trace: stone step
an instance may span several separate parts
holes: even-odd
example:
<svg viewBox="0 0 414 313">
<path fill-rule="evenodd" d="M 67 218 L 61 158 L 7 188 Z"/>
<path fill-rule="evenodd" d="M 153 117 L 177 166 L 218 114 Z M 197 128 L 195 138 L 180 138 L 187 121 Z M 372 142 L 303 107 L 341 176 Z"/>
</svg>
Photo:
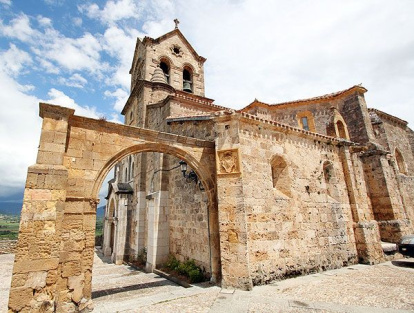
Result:
<svg viewBox="0 0 414 313">
<path fill-rule="evenodd" d="M 398 249 L 397 244 L 393 243 L 385 242 L 381 242 L 381 245 L 384 252 L 389 253 L 396 252 Z"/>
</svg>

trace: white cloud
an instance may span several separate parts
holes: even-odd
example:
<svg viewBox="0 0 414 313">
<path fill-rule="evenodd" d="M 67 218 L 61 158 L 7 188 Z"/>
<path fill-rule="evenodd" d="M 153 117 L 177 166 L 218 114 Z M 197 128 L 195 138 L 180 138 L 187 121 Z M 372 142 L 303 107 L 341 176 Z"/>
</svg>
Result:
<svg viewBox="0 0 414 313">
<path fill-rule="evenodd" d="M 42 100 L 42 102 L 53 104 L 70 108 L 75 109 L 75 114 L 78 115 L 94 118 L 98 118 L 102 116 L 96 109 L 95 107 L 81 106 L 75 102 L 75 100 L 71 98 L 61 91 L 53 88 L 48 92 L 49 99 L 45 100 Z"/>
<path fill-rule="evenodd" d="M 111 97 L 116 99 L 114 104 L 113 106 L 116 111 L 121 112 L 125 104 L 128 99 L 129 95 L 126 91 L 120 88 L 119 88 L 114 91 L 115 92 L 105 91 L 104 95 L 107 97 Z"/>
<path fill-rule="evenodd" d="M 46 4 L 56 6 L 61 6 L 64 2 L 64 0 L 43 0 Z"/>
<path fill-rule="evenodd" d="M 76 17 L 72 19 L 73 23 L 77 26 L 81 26 L 83 22 L 81 18 L 77 17 Z"/>
<path fill-rule="evenodd" d="M 40 15 L 37 18 L 39 24 L 44 27 L 51 26 L 52 24 L 52 23 L 51 19 L 44 17 Z"/>
<path fill-rule="evenodd" d="M 81 75 L 77 73 L 74 74 L 68 78 L 62 77 L 59 78 L 59 83 L 63 85 L 70 86 L 68 87 L 82 88 L 87 84 L 87 80 Z"/>
<path fill-rule="evenodd" d="M 113 24 L 113 23 L 124 19 L 133 18 L 137 18 L 140 16 L 138 7 L 134 0 L 121 0 L 113 1 L 111 0 L 106 2 L 105 6 L 101 10 L 97 4 L 83 5 L 78 7 L 80 11 L 86 13 L 88 17 L 101 20 L 104 24 Z"/>
<path fill-rule="evenodd" d="M 41 58 L 42 57 L 37 57 L 37 61 L 38 61 L 40 66 L 48 73 L 53 74 L 59 74 L 60 72 L 60 71 L 59 67 L 58 67 L 52 63 L 46 60 Z M 40 53 L 40 51 L 38 51 L 38 56 Z"/>
<path fill-rule="evenodd" d="M 24 93 L 30 92 L 35 90 L 36 89 L 35 86 L 28 84 L 30 85 L 20 85 L 18 86 L 18 90 Z"/>
<path fill-rule="evenodd" d="M 23 70 L 26 65 L 33 63 L 32 62 L 31 56 L 26 52 L 17 48 L 15 44 L 10 44 L 10 48 L 4 52 L 0 52 L 0 66 L 3 70 L 5 72 L 10 75 L 15 76 L 19 75 L 22 72 L 26 72 Z"/>
<path fill-rule="evenodd" d="M 9 76 L 0 70 L 0 108 L 2 112 L 0 116 L 0 155 L 0 176 L 4 178 L 0 182 L 0 197 L 13 193 L 24 185 L 28 166 L 35 163 L 36 159 L 36 153 L 40 135 L 41 121 L 38 115 L 38 104 L 39 100 L 36 97 L 28 95 L 21 91 L 26 88 L 20 85 Z"/>
<path fill-rule="evenodd" d="M 0 33 L 8 37 L 16 38 L 24 42 L 32 41 L 32 37 L 35 32 L 31 27 L 29 18 L 26 14 L 22 14 L 17 17 L 11 20 L 10 25 L 7 26 L 2 24 L 4 23 L 0 19 Z"/>
<path fill-rule="evenodd" d="M 0 4 L 3 4 L 9 6 L 11 5 L 11 0 L 0 0 Z"/>
<path fill-rule="evenodd" d="M 5 26 L 0 19 L 0 33 L 8 37 L 16 38 L 30 45 L 30 50 L 36 54 L 40 66 L 44 66 L 45 70 L 50 73 L 59 72 L 51 62 L 55 62 L 57 66 L 69 71 L 73 71 L 86 70 L 97 75 L 96 78 L 102 78 L 102 72 L 107 71 L 111 68 L 106 62 L 101 62 L 100 55 L 102 48 L 98 38 L 89 33 L 85 33 L 81 36 L 77 38 L 70 38 L 66 37 L 56 30 L 53 27 L 50 19 L 40 16 L 38 18 L 38 23 L 42 26 L 42 30 L 37 29 L 30 27 L 30 19 L 26 14 L 21 14 Z"/>
<path fill-rule="evenodd" d="M 87 70 L 91 72 L 99 72 L 101 68 L 100 59 L 100 55 L 101 47 L 99 41 L 89 33 L 85 33 L 82 37 L 74 39 L 61 36 L 57 36 L 50 42 L 43 43 L 42 48 L 40 51 L 39 57 L 44 56 L 49 60 L 57 62 L 60 66 L 72 71 Z"/>
<path fill-rule="evenodd" d="M 118 113 L 112 113 L 110 118 L 107 120 L 110 122 L 116 123 L 123 124 L 123 121 L 121 121 L 120 116 Z"/>
<path fill-rule="evenodd" d="M 135 30 L 129 29 L 124 30 L 116 26 L 112 26 L 107 28 L 103 36 L 103 47 L 107 53 L 118 60 L 118 64 L 112 77 L 108 79 L 107 84 L 114 84 L 121 85 L 124 89 L 128 90 L 130 86 L 130 81 L 129 70 L 131 65 L 137 37 L 142 36 L 142 34 Z"/>
</svg>

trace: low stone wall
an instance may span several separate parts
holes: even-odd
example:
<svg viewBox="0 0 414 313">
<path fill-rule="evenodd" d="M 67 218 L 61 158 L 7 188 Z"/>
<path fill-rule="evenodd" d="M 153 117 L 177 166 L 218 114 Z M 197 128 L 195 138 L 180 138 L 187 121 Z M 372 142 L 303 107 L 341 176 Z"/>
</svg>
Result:
<svg viewBox="0 0 414 313">
<path fill-rule="evenodd" d="M 16 247 L 17 243 L 17 240 L 0 240 L 0 254 L 14 254 L 15 252 Z"/>
</svg>

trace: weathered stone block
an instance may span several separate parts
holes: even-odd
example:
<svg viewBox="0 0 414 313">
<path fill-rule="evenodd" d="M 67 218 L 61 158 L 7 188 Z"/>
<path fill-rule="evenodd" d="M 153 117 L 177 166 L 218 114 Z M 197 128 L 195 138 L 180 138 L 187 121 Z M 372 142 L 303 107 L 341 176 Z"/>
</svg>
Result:
<svg viewBox="0 0 414 313">
<path fill-rule="evenodd" d="M 17 312 L 21 312 L 25 307 L 25 306 L 29 306 L 29 304 L 33 297 L 33 289 L 24 287 L 20 287 L 16 288 L 11 288 L 11 290 L 9 300 L 9 309 Z"/>
<path fill-rule="evenodd" d="M 66 277 L 77 276 L 81 275 L 81 266 L 79 261 L 67 261 L 62 264 L 62 277 Z"/>
<path fill-rule="evenodd" d="M 27 280 L 24 286 L 25 287 L 29 287 L 36 290 L 39 290 L 46 286 L 46 279 L 48 272 L 46 271 L 43 271 L 39 272 L 32 272 L 28 273 L 28 274 Z"/>
</svg>

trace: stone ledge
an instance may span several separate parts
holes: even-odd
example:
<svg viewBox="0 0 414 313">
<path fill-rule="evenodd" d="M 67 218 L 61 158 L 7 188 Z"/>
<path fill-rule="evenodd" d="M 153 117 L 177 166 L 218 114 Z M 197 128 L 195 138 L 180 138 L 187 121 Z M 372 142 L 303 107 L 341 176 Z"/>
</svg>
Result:
<svg viewBox="0 0 414 313">
<path fill-rule="evenodd" d="M 183 281 L 182 281 L 175 277 L 169 274 L 157 269 L 153 269 L 153 273 L 158 275 L 179 285 L 185 288 L 188 288 L 193 287 L 193 286 Z"/>
</svg>

